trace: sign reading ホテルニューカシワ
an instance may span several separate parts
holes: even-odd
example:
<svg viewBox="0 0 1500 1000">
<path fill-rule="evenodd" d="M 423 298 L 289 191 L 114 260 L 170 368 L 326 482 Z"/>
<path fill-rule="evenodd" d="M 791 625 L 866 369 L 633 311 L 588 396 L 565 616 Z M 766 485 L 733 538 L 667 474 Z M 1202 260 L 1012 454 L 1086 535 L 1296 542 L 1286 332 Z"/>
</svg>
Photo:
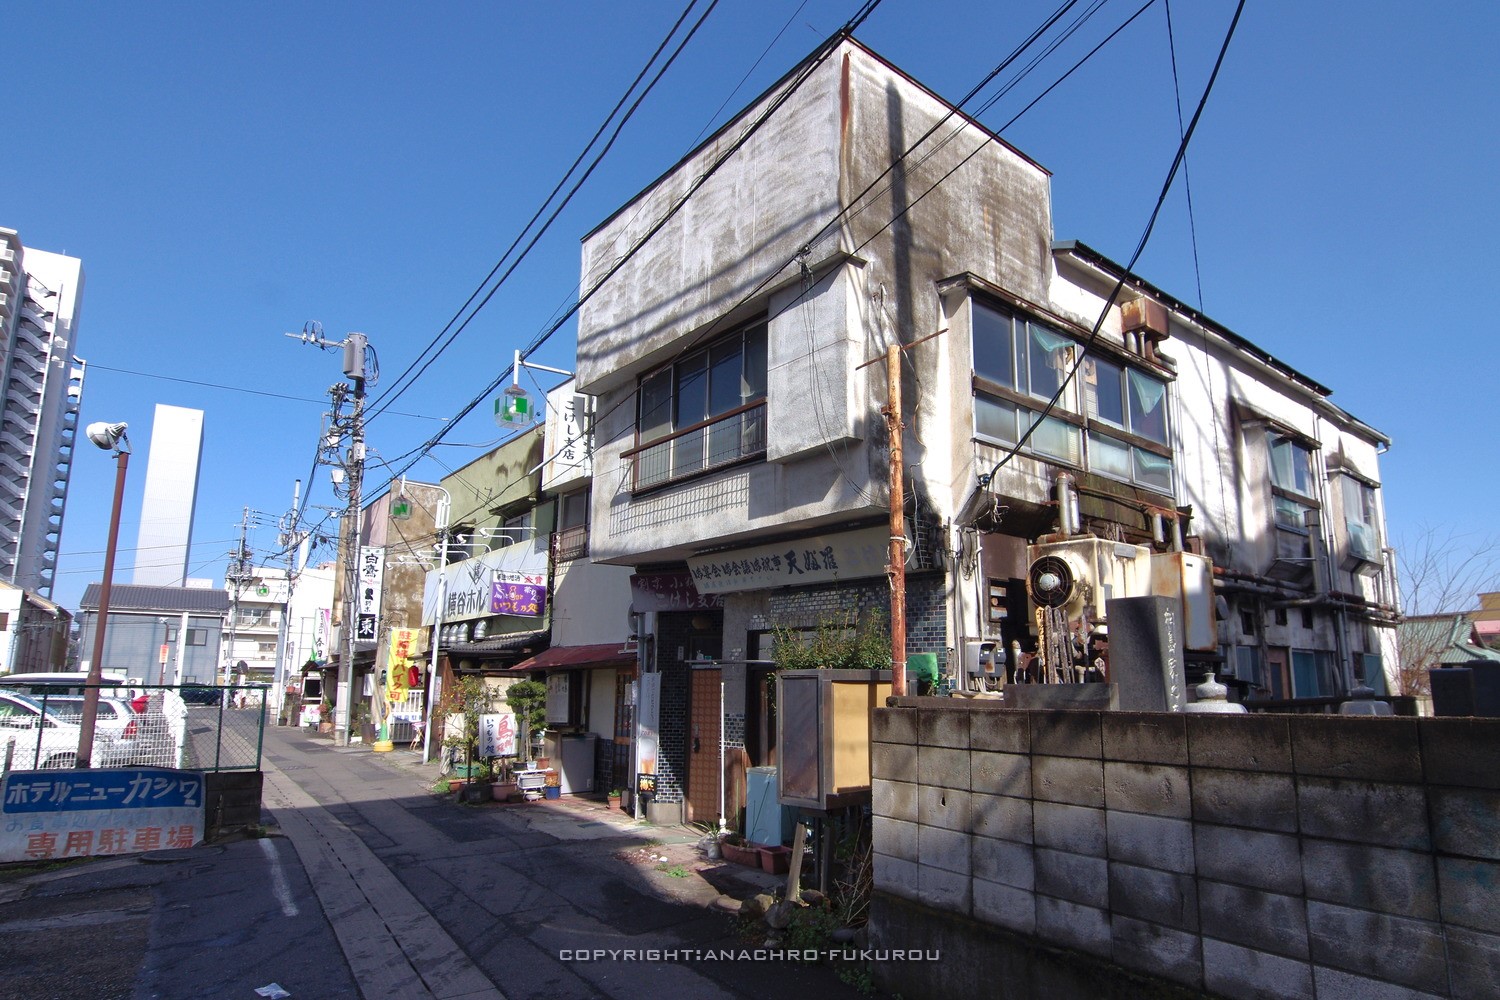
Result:
<svg viewBox="0 0 1500 1000">
<path fill-rule="evenodd" d="M 197 772 L 121 769 L 90 771 L 13 771 L 0 785 L 0 862 L 30 861 L 134 853 L 162 849 L 191 847 L 202 841 L 204 833 L 204 777 Z"/>
</svg>

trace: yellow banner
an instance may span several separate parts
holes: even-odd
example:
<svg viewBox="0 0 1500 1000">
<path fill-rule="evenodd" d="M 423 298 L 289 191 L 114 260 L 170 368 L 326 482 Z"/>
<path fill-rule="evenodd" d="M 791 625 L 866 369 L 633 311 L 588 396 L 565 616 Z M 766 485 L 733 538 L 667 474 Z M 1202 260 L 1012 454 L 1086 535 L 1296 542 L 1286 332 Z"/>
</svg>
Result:
<svg viewBox="0 0 1500 1000">
<path fill-rule="evenodd" d="M 387 682 L 387 700 L 393 707 L 407 699 L 409 673 L 412 668 L 419 630 L 406 628 L 393 628 L 390 632 L 390 649 L 388 659 Z"/>
</svg>

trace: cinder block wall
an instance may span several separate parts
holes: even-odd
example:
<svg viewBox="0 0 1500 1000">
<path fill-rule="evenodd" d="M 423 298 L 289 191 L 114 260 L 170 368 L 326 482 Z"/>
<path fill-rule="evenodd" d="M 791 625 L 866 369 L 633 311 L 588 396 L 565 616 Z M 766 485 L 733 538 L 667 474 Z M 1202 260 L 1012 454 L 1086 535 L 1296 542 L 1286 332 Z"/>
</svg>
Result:
<svg viewBox="0 0 1500 1000">
<path fill-rule="evenodd" d="M 993 995 L 1025 997 L 1045 984 L 1049 996 L 1154 996 L 1168 983 L 1228 997 L 1478 997 L 1500 995 L 1500 724 L 1489 720 L 1015 711 L 957 699 L 900 699 L 876 712 L 872 746 L 875 879 L 871 932 L 877 947 L 943 949 L 942 963 L 876 965 L 879 986 L 908 998 L 952 996 L 968 982 L 988 983 Z M 1053 973 L 1072 966 L 1064 983 Z"/>
</svg>

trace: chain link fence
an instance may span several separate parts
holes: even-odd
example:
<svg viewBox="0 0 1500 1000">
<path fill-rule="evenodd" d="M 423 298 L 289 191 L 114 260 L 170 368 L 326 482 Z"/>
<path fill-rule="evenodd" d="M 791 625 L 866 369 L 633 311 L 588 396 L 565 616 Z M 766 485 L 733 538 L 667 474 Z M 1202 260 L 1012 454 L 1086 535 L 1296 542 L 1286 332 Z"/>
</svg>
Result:
<svg viewBox="0 0 1500 1000">
<path fill-rule="evenodd" d="M 266 718 L 266 685 L 191 686 L 101 685 L 91 762 L 94 768 L 155 767 L 208 771 L 259 770 Z M 3 770 L 71 769 L 77 766 L 86 683 L 32 687 L 28 689 L 7 689 L 0 678 L 0 752 Z"/>
</svg>

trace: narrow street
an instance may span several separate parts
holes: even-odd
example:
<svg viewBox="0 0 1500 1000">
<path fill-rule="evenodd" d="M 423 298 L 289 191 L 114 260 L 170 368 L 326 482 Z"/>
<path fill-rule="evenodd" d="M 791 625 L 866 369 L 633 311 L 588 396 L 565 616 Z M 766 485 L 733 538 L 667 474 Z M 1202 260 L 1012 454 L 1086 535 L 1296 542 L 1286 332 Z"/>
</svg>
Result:
<svg viewBox="0 0 1500 1000">
<path fill-rule="evenodd" d="M 436 770 L 401 752 L 380 759 L 363 749 L 340 750 L 302 730 L 270 728 L 266 736 L 266 810 L 297 853 L 364 997 L 506 998 L 753 997 L 799 993 L 831 998 L 860 996 L 826 964 L 697 958 L 688 951 L 753 949 L 738 933 L 738 917 L 712 906 L 722 891 L 741 898 L 757 891 L 756 882 L 737 878 L 730 864 L 699 872 L 692 830 L 640 826 L 594 802 L 468 807 L 428 792 Z M 569 953 L 636 952 L 636 956 L 577 960 Z"/>
</svg>

